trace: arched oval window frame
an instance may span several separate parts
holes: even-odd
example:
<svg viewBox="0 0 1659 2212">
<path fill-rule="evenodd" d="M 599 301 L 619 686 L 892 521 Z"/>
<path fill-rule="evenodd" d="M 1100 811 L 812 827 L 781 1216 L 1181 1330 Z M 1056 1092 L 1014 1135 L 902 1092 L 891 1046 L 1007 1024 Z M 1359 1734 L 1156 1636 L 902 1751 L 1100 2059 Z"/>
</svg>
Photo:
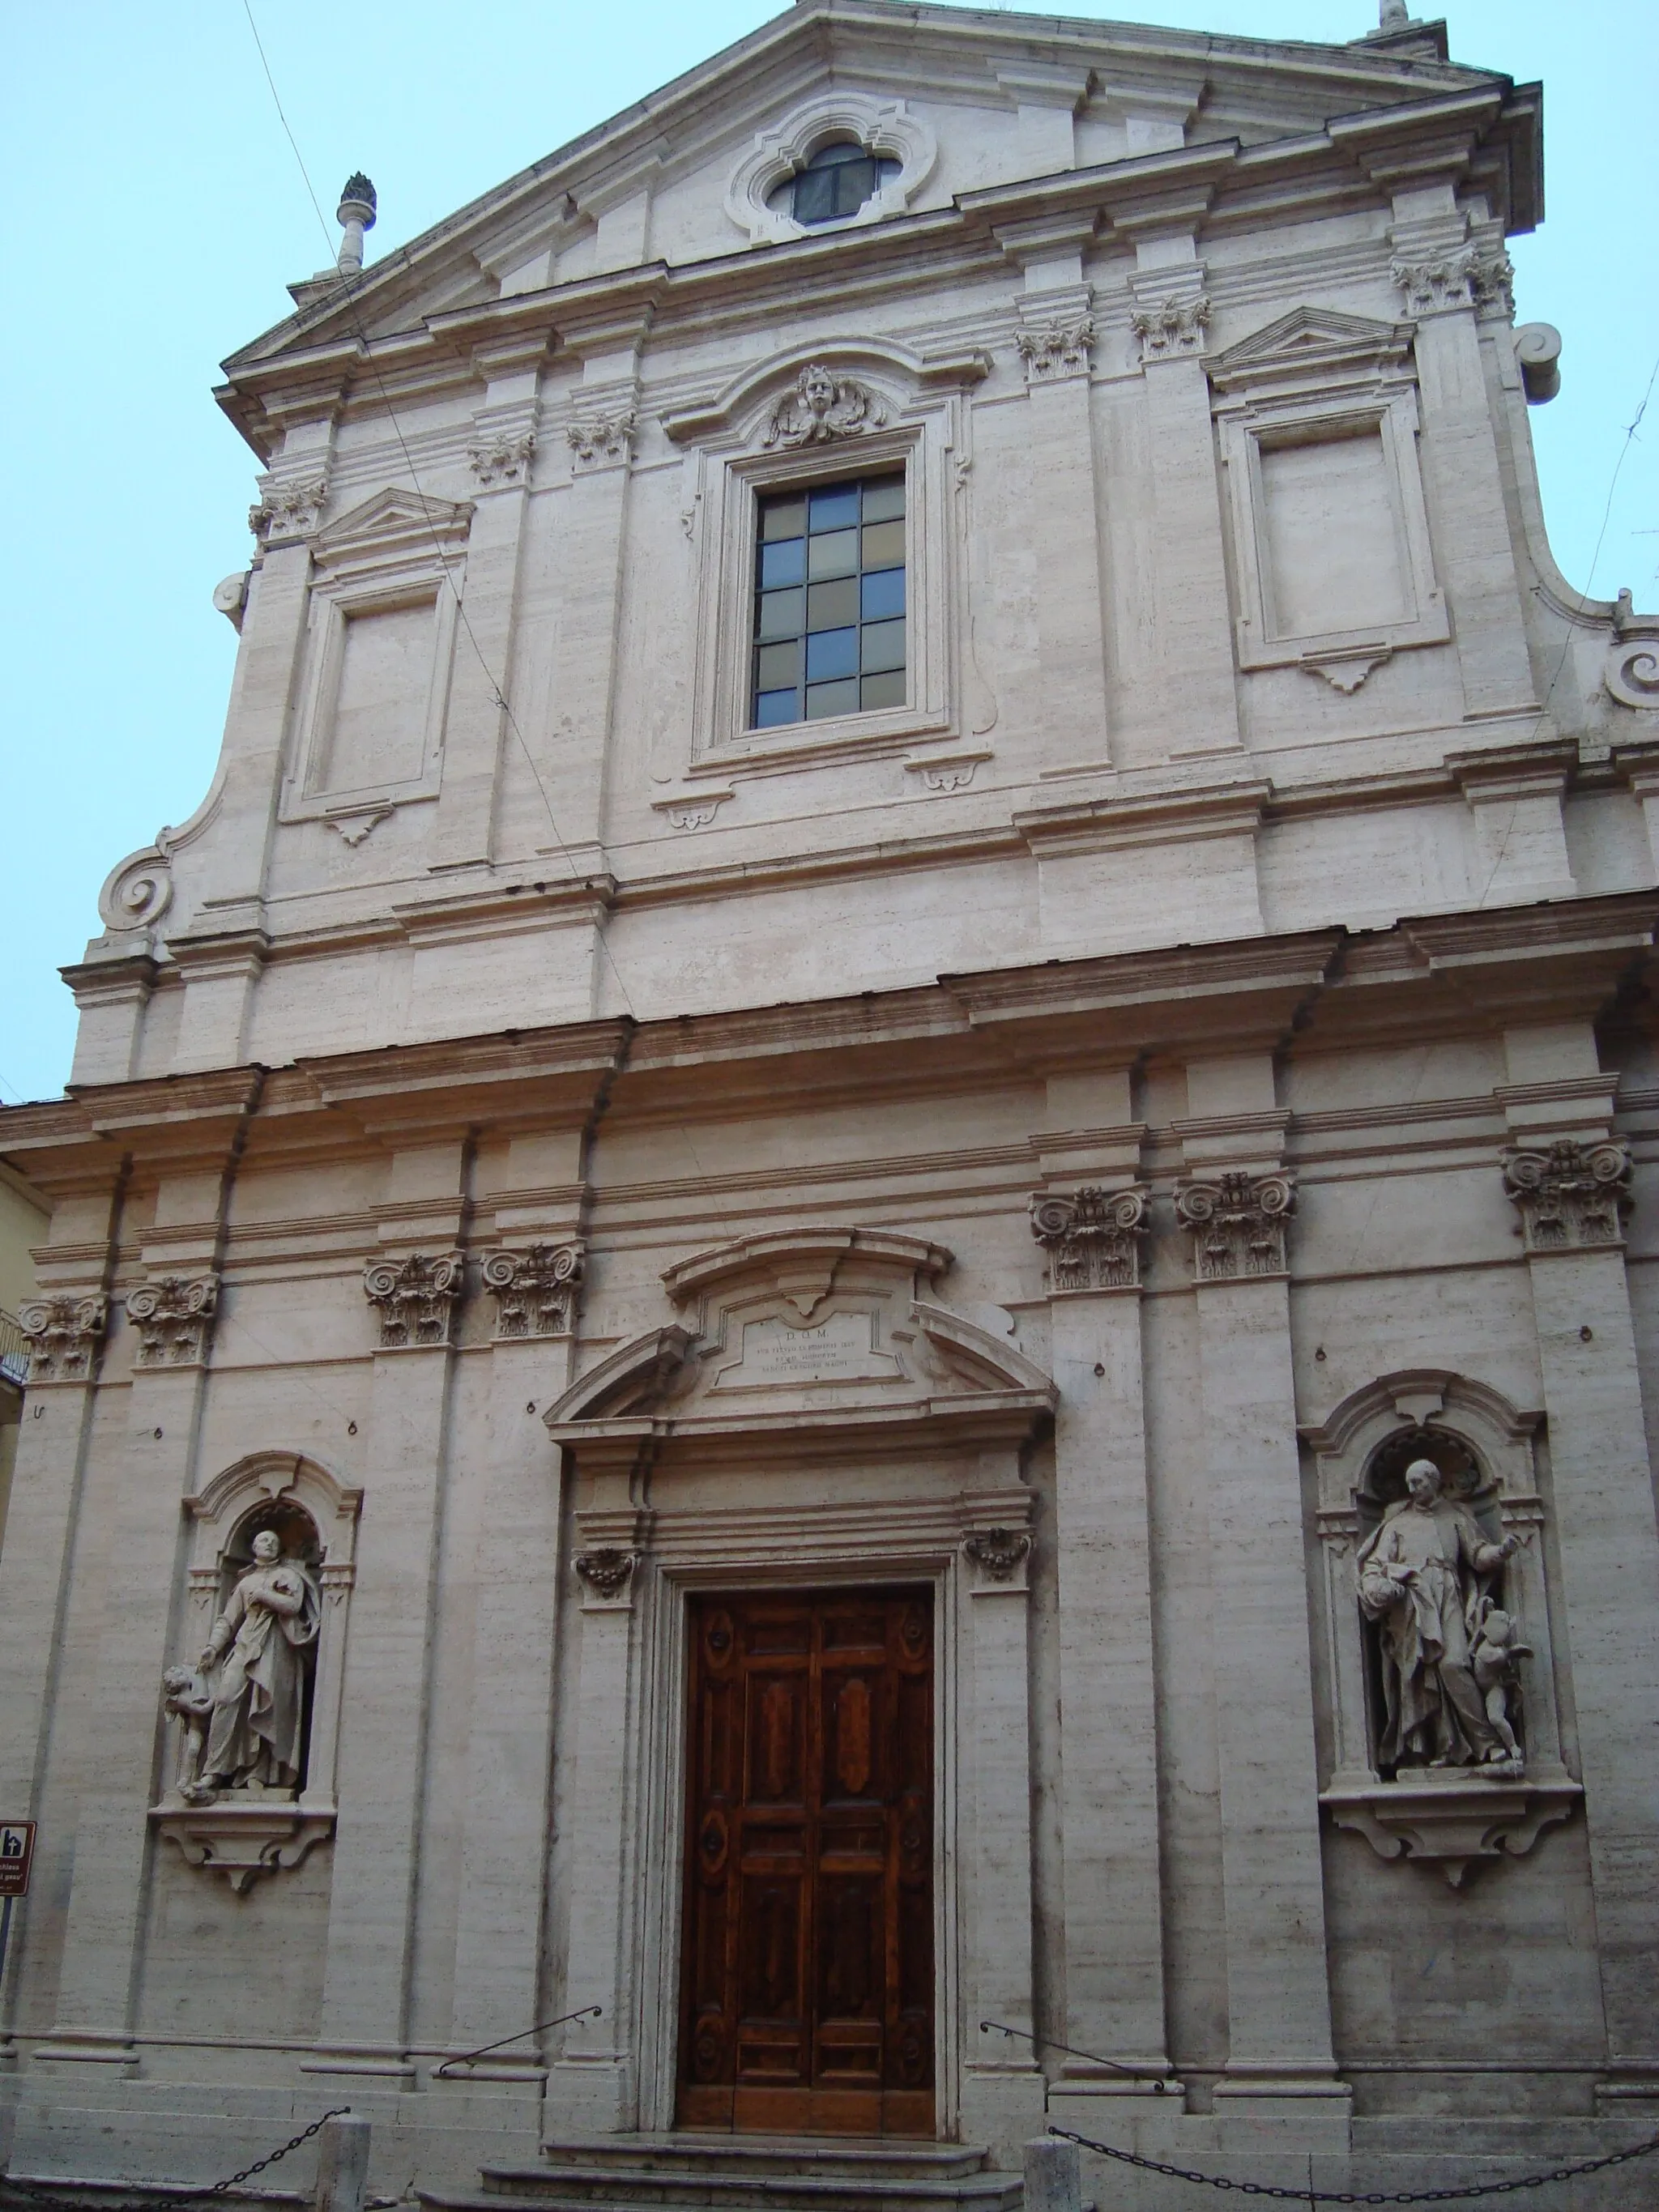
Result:
<svg viewBox="0 0 1659 2212">
<path fill-rule="evenodd" d="M 937 161 L 937 143 L 930 128 L 902 101 L 881 103 L 853 94 L 836 94 L 795 111 L 774 131 L 761 133 L 733 176 L 726 196 L 726 212 L 752 243 L 779 243 L 843 233 L 906 211 L 931 175 Z M 856 142 L 874 157 L 899 164 L 858 210 L 828 222 L 805 226 L 787 208 L 769 206 L 769 197 L 796 174 L 820 149 L 838 140 Z"/>
</svg>

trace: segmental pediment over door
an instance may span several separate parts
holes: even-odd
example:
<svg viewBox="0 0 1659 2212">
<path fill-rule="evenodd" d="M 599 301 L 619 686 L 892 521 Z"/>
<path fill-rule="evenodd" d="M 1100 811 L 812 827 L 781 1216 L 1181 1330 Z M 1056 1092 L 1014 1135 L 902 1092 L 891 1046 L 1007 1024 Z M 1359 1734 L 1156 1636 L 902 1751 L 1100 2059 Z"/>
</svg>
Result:
<svg viewBox="0 0 1659 2212">
<path fill-rule="evenodd" d="M 927 1240 L 884 1231 L 835 1226 L 771 1232 L 744 1238 L 678 1263 L 665 1273 L 665 1285 L 681 1319 L 629 1341 L 576 1383 L 544 1416 L 555 1440 L 583 1447 L 672 1436 L 681 1442 L 775 1434 L 781 1427 L 829 1447 L 899 1432 L 933 1444 L 1024 1438 L 1051 1415 L 1057 1395 L 1051 1379 L 1005 1337 L 954 1311 L 931 1295 L 952 1263 L 950 1251 Z"/>
</svg>

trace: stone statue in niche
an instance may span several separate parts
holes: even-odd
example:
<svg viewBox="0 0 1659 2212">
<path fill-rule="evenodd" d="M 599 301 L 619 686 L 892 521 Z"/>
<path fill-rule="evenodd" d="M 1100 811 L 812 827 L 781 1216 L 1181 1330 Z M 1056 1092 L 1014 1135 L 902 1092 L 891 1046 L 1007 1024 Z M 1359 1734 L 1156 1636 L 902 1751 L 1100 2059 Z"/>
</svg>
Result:
<svg viewBox="0 0 1659 2212">
<path fill-rule="evenodd" d="M 1516 1657 L 1528 1649 L 1516 1639 L 1516 1625 L 1494 1596 L 1494 1586 L 1518 1540 L 1512 1534 L 1494 1541 L 1468 1505 L 1448 1494 L 1444 1474 L 1433 1459 L 1419 1455 L 1405 1469 L 1406 1496 L 1389 1504 L 1358 1553 L 1358 1592 L 1361 1612 L 1376 1629 L 1382 1712 L 1376 1747 L 1377 1765 L 1383 1771 L 1474 1767 L 1505 1778 L 1522 1771 L 1522 1756 L 1509 1712 Z"/>
<path fill-rule="evenodd" d="M 321 1615 L 317 1583 L 301 1559 L 284 1555 L 282 1535 L 265 1527 L 252 1538 L 252 1564 L 240 1575 L 198 1661 L 196 1670 L 168 1669 L 167 1705 L 185 1731 L 179 1783 L 180 1794 L 191 1802 L 210 1802 L 227 1790 L 291 1796 L 303 1778 L 308 1683 Z"/>
</svg>

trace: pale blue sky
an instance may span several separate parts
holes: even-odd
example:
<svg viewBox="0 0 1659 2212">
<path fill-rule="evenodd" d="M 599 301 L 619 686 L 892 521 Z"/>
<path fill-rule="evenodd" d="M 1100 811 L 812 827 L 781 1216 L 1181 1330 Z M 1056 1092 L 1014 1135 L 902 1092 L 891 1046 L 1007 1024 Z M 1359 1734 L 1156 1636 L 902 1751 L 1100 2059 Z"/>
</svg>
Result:
<svg viewBox="0 0 1659 2212">
<path fill-rule="evenodd" d="M 5 36 L 8 101 L 0 125 L 7 340 L 0 350 L 4 478 L 3 665 L 8 680 L 0 816 L 0 920 L 9 950 L 0 983 L 0 1099 L 53 1096 L 68 1074 L 75 1012 L 56 971 L 97 931 L 96 892 L 114 862 L 192 811 L 209 783 L 216 755 L 236 641 L 209 599 L 217 580 L 246 564 L 254 460 L 210 398 L 220 359 L 283 315 L 286 282 L 320 265 L 324 241 L 263 77 L 240 0 L 11 0 Z M 1544 82 L 1548 219 L 1537 236 L 1514 243 L 1519 316 L 1556 322 L 1565 336 L 1562 397 L 1533 416 L 1555 554 L 1573 585 L 1606 595 L 1628 583 L 1641 606 L 1659 606 L 1659 399 L 1626 463 L 1595 576 L 1589 566 L 1615 461 L 1659 355 L 1659 285 L 1655 285 L 1652 87 L 1659 79 L 1659 9 L 1650 0 L 1450 0 L 1453 57 Z M 370 260 L 778 12 L 769 0 L 609 0 L 603 9 L 516 0 L 399 0 L 374 9 L 328 0 L 252 0 L 277 85 L 325 212 L 352 168 L 372 174 L 381 200 Z M 1099 14 L 1219 32 L 1340 41 L 1375 27 L 1373 0 L 1118 0 Z"/>
</svg>

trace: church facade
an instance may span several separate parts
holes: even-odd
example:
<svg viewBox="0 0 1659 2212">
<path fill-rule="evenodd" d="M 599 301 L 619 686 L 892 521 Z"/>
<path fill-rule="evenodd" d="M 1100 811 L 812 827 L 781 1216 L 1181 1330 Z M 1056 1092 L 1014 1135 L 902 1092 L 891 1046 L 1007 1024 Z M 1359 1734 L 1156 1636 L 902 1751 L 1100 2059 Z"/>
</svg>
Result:
<svg viewBox="0 0 1659 2212">
<path fill-rule="evenodd" d="M 1556 386 L 1557 334 L 1515 321 L 1505 240 L 1542 219 L 1540 92 L 1451 59 L 1437 24 L 1312 47 L 873 0 L 805 0 L 774 22 L 397 252 L 361 265 L 373 188 L 350 180 L 341 268 L 294 287 L 294 313 L 228 362 L 220 398 L 260 465 L 251 566 L 216 595 L 240 639 L 219 773 L 197 814 L 113 869 L 74 988 L 80 1045 L 65 1097 L 0 1112 L 0 1156 L 53 1200 L 0 1580 L 0 1816 L 40 1827 L 0 1995 L 0 2140 L 20 2177 L 211 2180 L 336 2104 L 374 2118 L 377 2187 L 465 2194 L 482 2164 L 673 2142 L 975 2146 L 1004 2173 L 1047 2124 L 1212 2173 L 1337 2188 L 1447 2186 L 1613 2151 L 1659 2125 L 1659 1054 L 1650 984 L 1659 902 L 1659 621 L 1572 591 L 1546 546 L 1527 414 Z M 1103 2209 L 1167 2201 L 1091 2154 L 1085 2186 Z M 1596 2203 L 1645 2202 L 1633 2166 Z"/>
</svg>

